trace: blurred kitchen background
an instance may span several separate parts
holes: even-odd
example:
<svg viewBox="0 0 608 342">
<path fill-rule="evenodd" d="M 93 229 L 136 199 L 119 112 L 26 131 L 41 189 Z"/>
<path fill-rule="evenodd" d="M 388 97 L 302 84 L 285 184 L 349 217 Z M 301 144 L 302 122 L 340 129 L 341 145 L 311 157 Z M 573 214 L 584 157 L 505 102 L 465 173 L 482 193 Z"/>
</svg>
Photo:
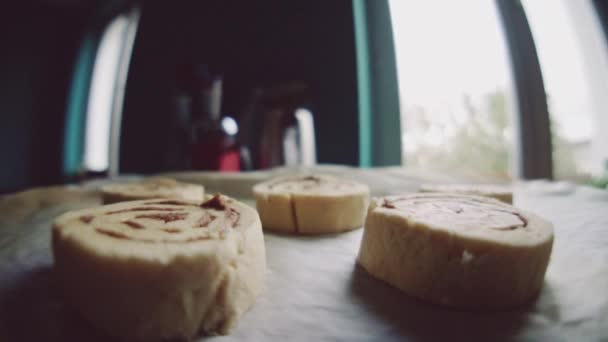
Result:
<svg viewBox="0 0 608 342">
<path fill-rule="evenodd" d="M 606 187 L 608 163 L 608 2 L 597 0 L 481 0 L 459 1 L 421 0 L 263 0 L 121 1 L 32 0 L 5 4 L 0 14 L 0 152 L 0 194 L 30 187 L 122 174 L 149 174 L 179 170 L 249 171 L 280 166 L 308 166 L 316 164 L 339 164 L 363 167 L 402 166 L 407 169 L 447 174 L 484 182 L 506 182 L 516 179 L 560 179 Z"/>
</svg>

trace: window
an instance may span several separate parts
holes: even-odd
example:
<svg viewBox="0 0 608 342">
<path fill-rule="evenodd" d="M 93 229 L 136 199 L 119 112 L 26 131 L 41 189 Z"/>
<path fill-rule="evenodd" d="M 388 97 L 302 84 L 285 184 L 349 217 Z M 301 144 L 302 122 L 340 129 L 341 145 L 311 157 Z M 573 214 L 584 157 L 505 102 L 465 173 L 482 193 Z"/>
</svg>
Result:
<svg viewBox="0 0 608 342">
<path fill-rule="evenodd" d="M 480 181 L 506 181 L 512 178 L 513 143 L 513 92 L 511 88 L 511 73 L 505 41 L 494 2 L 485 0 L 467 1 L 428 1 L 390 0 L 394 35 L 401 103 L 403 159 L 406 166 L 465 176 Z"/>
<path fill-rule="evenodd" d="M 608 76 L 608 57 L 601 27 L 591 1 L 572 1 L 564 0 L 550 1 L 522 0 L 532 32 L 541 66 L 551 121 L 554 173 L 556 178 L 585 181 L 593 174 L 602 173 L 606 158 L 605 148 L 608 144 L 605 131 L 607 127 L 601 121 L 608 104 L 604 98 L 608 89 L 606 83 Z"/>
<path fill-rule="evenodd" d="M 85 136 L 84 167 L 87 171 L 103 172 L 109 170 L 110 175 L 116 175 L 118 171 L 118 138 L 120 127 L 124 90 L 130 57 L 140 12 L 138 7 L 134 7 L 128 12 L 120 14 L 109 23 L 102 35 L 95 59 L 95 64 L 93 68 L 87 108 L 87 118 Z"/>
</svg>

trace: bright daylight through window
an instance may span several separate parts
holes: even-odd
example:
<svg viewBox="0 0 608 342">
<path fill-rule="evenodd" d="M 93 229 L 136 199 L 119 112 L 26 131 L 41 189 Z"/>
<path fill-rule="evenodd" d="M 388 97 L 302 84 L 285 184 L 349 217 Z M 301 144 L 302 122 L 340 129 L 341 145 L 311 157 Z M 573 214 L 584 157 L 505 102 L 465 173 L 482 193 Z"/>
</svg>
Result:
<svg viewBox="0 0 608 342">
<path fill-rule="evenodd" d="M 469 1 L 416 1 L 390 0 L 394 32 L 401 102 L 403 161 L 409 167 L 461 175 L 482 181 L 506 181 L 512 177 L 514 100 L 511 85 L 511 73 L 505 41 L 494 2 L 485 0 Z"/>
<path fill-rule="evenodd" d="M 404 163 L 409 167 L 469 177 L 478 181 L 507 181 L 514 177 L 515 161 L 514 120 L 516 107 L 508 50 L 495 1 L 482 0 L 460 1 L 444 1 L 390 0 L 396 51 L 401 104 L 403 157 Z M 608 48 L 592 1 L 546 0 L 523 0 L 522 4 L 532 32 L 541 67 L 550 115 L 553 168 L 555 178 L 586 182 L 593 176 L 601 176 L 608 167 L 607 135 L 599 133 L 608 129 L 608 117 L 604 115 L 608 107 Z"/>
<path fill-rule="evenodd" d="M 600 23 L 593 7 L 592 1 L 581 1 L 559 0 L 552 1 L 522 0 L 532 32 L 541 66 L 551 121 L 554 173 L 556 178 L 583 181 L 587 181 L 590 176 L 601 174 L 608 159 L 608 135 L 600 132 L 608 123 L 605 113 L 608 106 L 608 99 L 605 95 L 608 91 L 608 52 Z"/>
</svg>

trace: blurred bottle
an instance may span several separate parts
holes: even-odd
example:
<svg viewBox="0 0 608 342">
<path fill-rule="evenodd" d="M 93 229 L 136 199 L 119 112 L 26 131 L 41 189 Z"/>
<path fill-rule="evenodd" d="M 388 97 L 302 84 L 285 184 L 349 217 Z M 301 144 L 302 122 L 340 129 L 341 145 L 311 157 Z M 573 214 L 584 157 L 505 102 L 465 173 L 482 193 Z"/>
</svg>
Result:
<svg viewBox="0 0 608 342">
<path fill-rule="evenodd" d="M 253 166 L 258 169 L 270 168 L 283 165 L 288 166 L 310 166 L 316 164 L 316 150 L 314 132 L 314 124 L 312 112 L 307 109 L 308 97 L 308 86 L 298 82 L 291 82 L 268 88 L 257 88 L 253 90 L 248 108 L 244 110 L 242 118 L 243 128 L 242 140 L 252 152 Z"/>
<path fill-rule="evenodd" d="M 192 138 L 190 147 L 192 168 L 200 170 L 240 171 L 240 154 L 236 136 L 239 127 L 234 119 L 227 117 L 222 118 L 221 113 L 222 89 L 222 76 L 212 76 L 207 67 L 203 65 L 195 68 L 195 91 L 193 95 L 193 103 Z"/>
<path fill-rule="evenodd" d="M 176 69 L 175 86 L 173 100 L 173 119 L 172 126 L 168 128 L 170 136 L 168 141 L 167 154 L 167 165 L 170 170 L 182 170 L 191 168 L 191 159 L 189 149 L 192 134 L 191 126 L 193 115 L 192 116 L 193 108 L 192 103 L 194 87 L 193 76 L 193 68 L 191 64 L 179 64 Z"/>
<path fill-rule="evenodd" d="M 175 100 L 175 108 L 176 120 L 182 128 L 183 139 L 179 140 L 181 152 L 176 153 L 176 159 L 182 160 L 183 168 L 189 168 L 199 170 L 228 171 L 239 171 L 241 167 L 240 149 L 236 137 L 239 127 L 233 118 L 221 115 L 222 89 L 222 76 L 212 75 L 206 65 L 193 65 L 189 64 L 181 66 L 178 70 L 178 90 Z"/>
</svg>

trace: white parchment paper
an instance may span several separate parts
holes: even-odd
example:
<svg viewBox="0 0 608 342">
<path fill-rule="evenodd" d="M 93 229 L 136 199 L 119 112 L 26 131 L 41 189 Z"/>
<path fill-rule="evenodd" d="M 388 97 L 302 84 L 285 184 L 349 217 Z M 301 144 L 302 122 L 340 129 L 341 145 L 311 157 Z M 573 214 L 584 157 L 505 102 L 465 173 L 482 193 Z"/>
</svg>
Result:
<svg viewBox="0 0 608 342">
<path fill-rule="evenodd" d="M 522 309 L 492 313 L 468 312 L 447 309 L 416 300 L 371 277 L 356 265 L 356 257 L 362 233 L 362 229 L 342 234 L 311 237 L 265 234 L 269 270 L 267 276 L 266 289 L 253 308 L 243 316 L 232 335 L 202 338 L 216 341 L 394 341 L 465 340 L 608 341 L 608 191 L 547 182 L 521 183 L 516 186 L 515 205 L 549 219 L 555 226 L 555 244 L 544 287 L 538 299 Z M 80 187 L 40 189 L 0 198 L 0 341 L 108 341 L 66 308 L 54 288 L 50 247 L 50 224 L 55 216 L 67 210 L 98 205 L 100 200 L 94 189 L 99 182 Z M 326 167 L 321 172 L 338 174 L 368 183 L 375 195 L 393 194 L 415 190 L 421 182 L 451 180 L 410 173 L 396 168 L 368 170 Z M 270 172 L 224 176 L 210 173 L 172 173 L 175 178 L 206 184 L 209 190 L 226 192 L 253 204 L 250 195 L 250 185 L 272 176 L 294 170 L 277 170 Z"/>
</svg>

